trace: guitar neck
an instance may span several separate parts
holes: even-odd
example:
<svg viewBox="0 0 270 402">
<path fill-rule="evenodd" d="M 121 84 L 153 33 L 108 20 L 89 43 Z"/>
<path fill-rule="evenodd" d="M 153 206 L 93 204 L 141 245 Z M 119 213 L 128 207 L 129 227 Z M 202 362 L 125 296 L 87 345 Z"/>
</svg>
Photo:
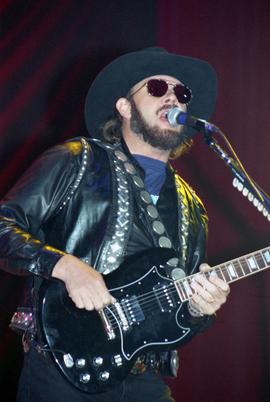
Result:
<svg viewBox="0 0 270 402">
<path fill-rule="evenodd" d="M 240 257 L 214 267 L 209 271 L 205 273 L 200 273 L 200 275 L 205 275 L 207 279 L 212 275 L 216 275 L 223 280 L 228 283 L 234 282 L 269 268 L 270 266 L 270 247 L 268 247 L 257 251 Z M 175 281 L 175 285 L 178 292 L 180 298 L 182 302 L 186 301 L 192 298 L 194 291 L 190 285 L 191 285 L 193 279 L 196 274 Z"/>
</svg>

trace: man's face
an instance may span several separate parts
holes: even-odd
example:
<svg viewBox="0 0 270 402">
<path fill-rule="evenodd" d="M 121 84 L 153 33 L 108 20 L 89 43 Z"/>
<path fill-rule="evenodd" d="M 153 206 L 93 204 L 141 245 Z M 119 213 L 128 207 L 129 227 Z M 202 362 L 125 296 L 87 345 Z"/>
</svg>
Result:
<svg viewBox="0 0 270 402">
<path fill-rule="evenodd" d="M 153 146 L 163 150 L 170 150 L 176 148 L 185 141 L 186 137 L 184 131 L 185 131 L 183 126 L 175 127 L 171 127 L 167 119 L 166 115 L 169 109 L 173 107 L 178 107 L 186 113 L 187 108 L 185 104 L 179 103 L 173 90 L 173 85 L 180 82 L 173 77 L 162 75 L 157 76 L 149 77 L 135 85 L 131 90 L 131 94 L 135 93 L 130 100 L 131 108 L 131 114 L 130 127 L 132 131 L 146 142 Z M 146 85 L 142 86 L 151 78 L 158 78 L 163 79 L 172 85 L 168 85 L 168 91 L 161 97 L 154 97 L 148 93 Z"/>
</svg>

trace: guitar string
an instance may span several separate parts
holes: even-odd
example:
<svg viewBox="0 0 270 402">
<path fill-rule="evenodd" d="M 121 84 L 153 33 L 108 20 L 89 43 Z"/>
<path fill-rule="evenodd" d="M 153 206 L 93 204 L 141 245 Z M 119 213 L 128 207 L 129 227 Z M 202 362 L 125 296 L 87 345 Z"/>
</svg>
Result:
<svg viewBox="0 0 270 402">
<path fill-rule="evenodd" d="M 152 297 L 148 297 L 148 301 L 145 303 L 141 303 L 144 305 L 143 312 L 146 314 L 153 311 L 153 307 L 154 305 L 160 307 L 160 303 L 161 305 L 165 298 L 165 302 L 168 303 L 167 296 L 164 294 L 157 300 L 156 296 L 153 291 L 148 293 L 153 293 Z M 112 313 L 108 308 L 107 317 L 109 318 L 110 322 L 112 325 L 112 329 L 115 329 L 119 327 L 118 322 L 118 320 L 114 317 L 119 315 L 116 308 L 113 304 L 112 306 L 114 311 Z M 175 301 L 174 299 L 174 306 L 171 306 L 170 310 L 175 310 L 175 309 L 180 306 L 178 304 L 177 307 Z M 175 287 L 174 287 L 171 292 L 172 293 L 178 293 Z M 174 284 L 170 284 L 168 287 L 173 285 Z M 125 311 L 125 312 L 127 316 L 127 312 Z M 128 319 L 129 325 L 130 323 Z M 152 302 L 155 301 L 155 303 Z M 166 309 L 163 310 L 166 311 Z M 121 322 L 121 320 L 120 316 L 120 320 Z M 132 326 L 132 321 L 131 324 Z"/>
<path fill-rule="evenodd" d="M 186 298 L 182 299 L 180 298 L 182 302 L 187 301 L 190 297 L 186 294 L 187 292 L 184 285 L 182 284 L 186 281 L 189 286 L 189 290 L 193 291 L 192 290 L 190 286 L 195 275 L 198 275 L 196 274 L 190 276 L 174 282 L 171 282 L 169 285 L 165 286 L 158 290 L 151 290 L 150 292 L 146 293 L 143 294 L 136 297 L 136 301 L 140 302 L 141 306 L 145 305 L 151 301 L 151 300 L 156 298 L 156 297 L 160 298 L 160 295 L 165 295 L 163 296 L 168 297 L 163 293 L 167 291 L 167 290 L 172 292 L 173 290 L 173 293 L 177 292 L 175 285 L 180 285 L 181 287 L 180 291 L 184 296 Z M 219 266 L 218 269 L 224 274 L 224 272 L 229 273 L 226 271 L 228 271 L 226 267 L 224 266 Z M 243 274 L 241 270 L 242 275 L 238 275 L 238 277 L 244 276 L 254 272 L 249 270 L 249 271 L 244 274 Z M 210 276 L 212 271 L 207 271 L 209 272 L 203 273 L 203 275 Z M 231 282 L 231 278 L 228 273 L 228 275 L 227 282 Z M 225 275 L 221 275 L 220 274 L 220 278 L 223 279 Z M 254 273 L 263 268 L 263 267 L 257 269 Z M 132 304 L 132 299 L 131 302 Z"/>
<path fill-rule="evenodd" d="M 161 304 L 164 298 L 167 299 L 167 295 L 164 293 L 164 288 L 157 291 L 151 291 L 137 297 L 137 300 L 141 299 L 143 300 L 140 304 L 140 306 L 144 306 L 144 313 L 151 311 L 150 305 L 155 299 L 155 304 L 158 305 L 160 300 Z M 266 265 L 264 259 L 258 251 L 257 257 L 259 256 L 260 263 L 264 263 L 264 266 L 260 266 L 253 270 L 250 269 L 246 260 L 242 257 L 239 258 L 232 261 L 231 264 L 237 263 L 240 266 L 236 267 L 236 272 L 241 274 L 240 278 L 252 273 L 259 271 L 264 268 L 267 268 L 267 263 Z M 165 289 L 172 288 L 168 290 L 173 294 L 176 293 L 178 294 L 175 284 L 177 284 L 186 281 L 189 283 L 196 274 L 190 276 L 174 282 L 170 283 Z M 109 306 L 106 307 L 106 314 L 111 324 L 113 329 L 119 328 L 118 321 L 113 314 L 108 308 Z M 219 270 L 223 273 L 226 272 L 229 276 L 229 282 L 230 280 L 230 276 L 228 273 L 228 269 L 225 264 L 221 264 L 221 265 L 214 267 L 212 271 L 208 271 L 206 274 L 209 276 L 213 270 Z M 61 353 L 66 353 L 64 351 L 57 349 L 48 349 L 45 347 L 41 349 L 45 351 L 49 350 Z M 114 305 L 111 305 L 110 308 L 115 310 L 114 314 L 118 315 L 117 311 Z M 176 309 L 178 306 L 170 308 L 171 310 Z M 241 263 L 246 263 L 244 268 Z M 248 272 L 245 272 L 245 268 L 248 268 Z M 158 301 L 156 296 L 157 296 L 160 292 Z M 145 308 L 147 305 L 147 309 Z"/>
<path fill-rule="evenodd" d="M 177 291 L 175 287 L 175 282 L 176 284 L 187 281 L 189 286 L 193 278 L 196 274 L 190 276 L 174 282 L 156 291 L 151 291 L 137 297 L 136 300 L 142 299 L 140 305 L 143 309 L 144 313 L 148 313 L 152 311 L 152 308 L 154 304 L 162 308 L 162 302 L 166 301 L 168 304 L 168 295 L 165 294 L 165 291 L 170 291 L 174 297 L 175 292 L 183 303 L 193 296 L 189 295 L 186 299 L 182 300 Z M 228 269 L 225 264 L 218 266 L 214 269 L 205 273 L 208 277 L 214 270 L 221 270 L 223 274 L 224 272 L 228 273 Z M 108 317 L 111 323 L 117 325 L 113 328 L 118 328 L 118 322 L 115 318 L 113 314 L 110 310 L 106 308 Z M 255 270 L 250 270 L 247 272 L 240 270 L 241 276 L 247 275 L 251 273 L 254 273 L 266 267 L 260 267 Z M 115 310 L 114 314 L 118 315 L 117 308 L 113 305 L 111 305 L 111 309 Z M 182 292 L 185 296 L 186 289 L 181 288 Z M 235 262 L 241 263 L 240 259 L 238 259 L 233 261 Z M 124 310 L 125 314 L 130 314 L 130 311 Z M 177 308 L 174 306 L 170 306 L 172 310 Z M 246 261 L 241 261 L 246 263 L 247 268 L 249 268 Z M 228 281 L 232 280 L 231 279 L 230 275 L 229 276 Z M 192 294 L 195 293 L 191 287 Z M 262 258 L 260 259 L 264 262 Z M 155 301 L 155 303 L 152 302 Z"/>
<path fill-rule="evenodd" d="M 196 275 L 204 275 L 208 277 L 215 271 L 220 278 L 221 279 L 225 279 L 227 283 L 233 280 L 228 272 L 226 264 L 221 264 L 204 273 L 198 272 L 194 274 L 176 281 L 169 284 L 174 286 L 174 284 L 178 284 L 182 286 L 184 282 L 188 282 L 189 286 L 193 279 Z M 238 259 L 233 260 L 229 263 L 227 263 L 227 265 L 231 264 L 234 265 L 236 262 L 239 266 L 234 268 L 236 268 L 237 279 L 242 277 L 258 271 L 264 268 L 267 266 L 264 261 L 263 257 L 259 255 L 260 260 L 256 259 L 258 267 L 256 267 L 256 270 L 249 268 L 248 264 L 245 260 L 241 261 L 242 256 Z M 137 297 L 137 299 L 139 302 L 141 298 L 145 299 L 148 294 L 152 295 L 152 291 L 144 294 Z M 157 295 L 159 291 L 162 293 L 164 288 L 155 291 Z M 261 262 L 265 266 L 259 266 Z M 245 263 L 245 266 L 243 267 L 242 263 Z M 221 272 L 221 275 L 218 275 L 218 272 Z M 182 287 L 181 290 L 186 291 Z M 225 273 L 227 275 L 227 279 L 226 277 Z M 245 268 L 247 271 L 246 273 Z"/>
<path fill-rule="evenodd" d="M 109 320 L 112 325 L 113 330 L 114 329 L 118 327 L 118 320 L 115 318 L 114 314 L 117 316 L 119 316 L 117 311 L 115 307 L 113 305 L 113 312 L 109 311 L 108 310 L 108 314 L 106 314 Z M 142 311 L 146 314 L 154 310 L 153 309 L 152 307 L 155 305 L 156 307 L 159 306 L 158 301 L 153 298 L 154 299 L 148 302 L 146 307 L 144 307 L 144 311 Z M 128 316 L 128 318 L 127 319 L 130 324 L 130 318 L 132 323 L 132 318 Z M 125 311 L 125 316 L 127 316 L 130 312 Z M 171 310 L 175 309 L 177 307 L 171 307 Z M 162 298 L 166 298 L 164 295 Z M 155 303 L 153 303 L 153 300 L 155 300 Z M 160 300 L 162 303 L 161 297 Z M 136 317 L 136 312 L 135 315 Z"/>
<path fill-rule="evenodd" d="M 136 300 L 140 302 L 142 299 L 142 305 L 145 300 L 146 302 L 149 295 L 151 298 L 153 293 L 159 297 L 159 294 L 164 292 L 167 288 L 171 287 L 175 288 L 175 285 L 180 285 L 182 293 L 186 293 L 184 282 L 186 282 L 190 286 L 195 276 L 200 275 L 204 275 L 208 277 L 210 276 L 212 272 L 216 272 L 220 279 L 224 279 L 228 282 L 232 281 L 231 277 L 228 272 L 228 269 L 225 264 L 217 266 L 210 271 L 203 273 L 198 272 L 194 274 L 176 281 L 170 283 L 169 285 L 157 290 L 152 290 L 149 292 L 143 294 L 136 297 Z M 257 268 L 256 271 L 248 268 L 248 265 L 245 266 L 249 270 L 246 272 L 239 267 L 236 270 L 238 278 L 245 276 L 254 272 L 254 273 L 266 267 L 267 266 Z M 216 271 L 221 272 L 220 276 Z M 227 279 L 226 279 L 225 274 L 227 274 Z"/>
</svg>

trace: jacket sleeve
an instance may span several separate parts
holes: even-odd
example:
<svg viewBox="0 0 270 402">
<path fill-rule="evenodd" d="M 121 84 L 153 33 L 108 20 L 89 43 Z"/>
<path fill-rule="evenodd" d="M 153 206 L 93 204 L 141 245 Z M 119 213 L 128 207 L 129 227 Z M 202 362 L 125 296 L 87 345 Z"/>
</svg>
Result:
<svg viewBox="0 0 270 402">
<path fill-rule="evenodd" d="M 80 141 L 76 141 L 53 147 L 36 160 L 0 203 L 0 269 L 13 274 L 24 275 L 32 273 L 48 279 L 56 263 L 65 253 L 45 243 L 42 228 L 42 224 L 56 213 L 64 201 L 73 182 L 76 178 L 79 169 L 81 152 L 82 147 Z"/>
<path fill-rule="evenodd" d="M 184 180 L 180 178 L 181 182 L 185 189 L 189 207 L 189 220 L 193 229 L 190 239 L 192 245 L 189 250 L 189 268 L 186 273 L 189 275 L 199 271 L 199 267 L 201 263 L 206 261 L 206 251 L 208 232 L 208 216 L 203 203 L 193 190 Z M 185 322 L 190 329 L 189 335 L 185 339 L 186 342 L 193 338 L 196 334 L 205 330 L 212 325 L 215 319 L 215 315 L 205 315 L 201 317 L 195 317 L 190 314 L 188 307 L 188 302 L 184 303 L 181 312 Z"/>
</svg>

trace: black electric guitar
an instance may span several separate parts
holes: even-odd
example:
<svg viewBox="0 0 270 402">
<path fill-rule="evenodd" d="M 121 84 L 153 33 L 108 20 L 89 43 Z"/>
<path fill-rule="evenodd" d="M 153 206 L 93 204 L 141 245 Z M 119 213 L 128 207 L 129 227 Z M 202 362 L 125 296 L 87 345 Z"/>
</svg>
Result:
<svg viewBox="0 0 270 402">
<path fill-rule="evenodd" d="M 182 310 L 184 303 L 192 297 L 193 292 L 190 285 L 194 275 L 173 280 L 166 274 L 174 256 L 170 249 L 153 249 L 126 260 L 115 272 L 104 276 L 107 287 L 118 302 L 108 306 L 99 312 L 82 310 L 77 308 L 69 297 L 62 282 L 57 280 L 45 281 L 40 290 L 40 313 L 39 320 L 45 341 L 57 365 L 68 380 L 75 386 L 90 393 L 103 391 L 123 380 L 130 371 L 137 357 L 148 350 L 166 350 L 179 347 L 189 339 L 191 329 L 182 324 Z M 270 267 L 270 247 L 269 247 L 217 266 L 204 275 L 208 276 L 214 273 L 224 280 L 229 283 L 263 270 Z M 184 272 L 176 268 L 175 274 Z"/>
</svg>

